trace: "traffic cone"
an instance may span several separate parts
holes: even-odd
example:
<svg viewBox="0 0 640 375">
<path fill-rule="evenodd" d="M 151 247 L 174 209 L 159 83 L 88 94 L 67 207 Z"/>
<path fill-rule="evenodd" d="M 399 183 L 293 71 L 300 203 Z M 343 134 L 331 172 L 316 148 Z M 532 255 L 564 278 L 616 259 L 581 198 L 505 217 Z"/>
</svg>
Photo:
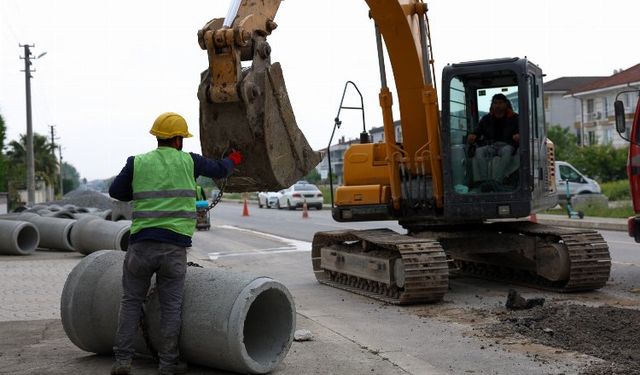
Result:
<svg viewBox="0 0 640 375">
<path fill-rule="evenodd" d="M 303 206 L 303 213 L 302 218 L 306 218 L 310 217 L 308 215 L 308 210 L 307 203 L 308 202 L 304 201 Z"/>
<path fill-rule="evenodd" d="M 537 217 L 535 213 L 534 213 L 529 216 L 529 220 L 530 222 L 537 223 Z"/>
<path fill-rule="evenodd" d="M 242 216 L 249 216 L 248 206 L 247 203 L 247 199 L 245 198 L 244 200 L 244 204 Z"/>
</svg>

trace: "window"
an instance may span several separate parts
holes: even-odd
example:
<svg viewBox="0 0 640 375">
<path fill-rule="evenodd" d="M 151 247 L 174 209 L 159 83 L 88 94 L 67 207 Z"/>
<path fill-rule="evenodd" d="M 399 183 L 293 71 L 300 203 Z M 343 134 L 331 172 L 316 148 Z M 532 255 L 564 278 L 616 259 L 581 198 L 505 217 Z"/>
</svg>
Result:
<svg viewBox="0 0 640 375">
<path fill-rule="evenodd" d="M 587 102 L 587 113 L 589 114 L 594 112 L 594 100 L 592 99 L 588 99 Z"/>
<path fill-rule="evenodd" d="M 572 168 L 564 165 L 560 165 L 559 167 L 560 175 L 560 179 L 564 181 L 568 180 L 570 182 L 578 182 L 582 181 L 580 176 L 575 169 Z"/>
<path fill-rule="evenodd" d="M 597 138 L 595 132 L 596 131 L 588 131 L 587 135 L 588 137 L 588 145 L 595 145 L 597 142 Z"/>
</svg>

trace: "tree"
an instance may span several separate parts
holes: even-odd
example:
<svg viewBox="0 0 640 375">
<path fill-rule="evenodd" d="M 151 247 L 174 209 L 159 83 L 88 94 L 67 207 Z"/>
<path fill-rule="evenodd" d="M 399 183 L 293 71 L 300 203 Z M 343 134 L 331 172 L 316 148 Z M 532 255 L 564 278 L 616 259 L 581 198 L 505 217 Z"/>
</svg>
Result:
<svg viewBox="0 0 640 375">
<path fill-rule="evenodd" d="M 626 172 L 627 152 L 626 148 L 615 149 L 611 144 L 603 145 L 599 144 L 586 147 L 580 148 L 573 159 L 572 157 L 571 163 L 588 176 L 596 179 L 600 182 L 608 182 L 612 181 L 623 180 L 627 178 Z"/>
<path fill-rule="evenodd" d="M 57 187 L 59 179 L 57 174 L 58 166 L 57 160 L 53 152 L 54 148 L 46 136 L 34 133 L 33 141 L 35 177 L 43 179 L 48 185 Z M 11 188 L 17 190 L 26 188 L 26 136 L 21 134 L 19 142 L 14 140 L 9 142 L 6 157 L 8 164 L 7 172 L 8 172 L 8 180 L 11 184 Z"/>
<path fill-rule="evenodd" d="M 80 184 L 80 176 L 76 169 L 71 165 L 65 162 L 62 163 L 63 183 L 63 190 L 62 195 L 71 191 L 75 190 Z"/>
<path fill-rule="evenodd" d="M 321 178 L 320 173 L 314 167 L 303 179 L 311 183 L 316 184 L 320 182 Z"/>
<path fill-rule="evenodd" d="M 564 128 L 559 125 L 553 125 L 548 130 L 547 136 L 554 144 L 555 156 L 555 160 L 566 161 L 573 164 L 571 159 L 574 158 L 579 148 L 577 142 L 578 140 L 576 135 L 570 133 L 569 128 Z"/>
<path fill-rule="evenodd" d="M 4 149 L 4 144 L 6 137 L 6 128 L 4 120 L 1 114 L 0 116 L 0 191 L 6 192 L 8 190 L 7 181 L 8 174 L 7 167 L 5 162 Z"/>
</svg>

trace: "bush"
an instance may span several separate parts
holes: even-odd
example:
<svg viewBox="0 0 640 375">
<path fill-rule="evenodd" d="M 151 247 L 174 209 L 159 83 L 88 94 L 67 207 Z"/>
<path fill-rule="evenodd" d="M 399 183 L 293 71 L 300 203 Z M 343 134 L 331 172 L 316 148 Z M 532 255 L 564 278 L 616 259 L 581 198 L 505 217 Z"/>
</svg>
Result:
<svg viewBox="0 0 640 375">
<path fill-rule="evenodd" d="M 630 193 L 629 179 L 624 179 L 626 180 L 621 180 L 609 182 L 602 183 L 601 186 L 603 195 L 607 196 L 610 201 L 631 200 Z"/>
</svg>

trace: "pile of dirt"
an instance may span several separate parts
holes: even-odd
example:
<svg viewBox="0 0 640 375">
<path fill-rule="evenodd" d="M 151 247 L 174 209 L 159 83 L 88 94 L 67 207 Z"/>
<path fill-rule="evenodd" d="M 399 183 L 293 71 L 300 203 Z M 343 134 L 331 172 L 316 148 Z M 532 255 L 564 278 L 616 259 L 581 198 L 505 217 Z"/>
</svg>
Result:
<svg viewBox="0 0 640 375">
<path fill-rule="evenodd" d="M 511 311 L 502 313 L 499 317 L 500 323 L 488 327 L 487 329 L 491 334 L 509 336 L 517 333 L 530 338 L 536 342 L 549 346 L 582 353 L 605 360 L 602 364 L 593 365 L 581 374 L 586 375 L 623 374 L 640 374 L 640 311 L 607 306 L 593 307 L 569 304 L 538 307 L 529 310 Z"/>
<path fill-rule="evenodd" d="M 56 204 L 62 206 L 70 204 L 80 207 L 93 207 L 102 210 L 113 209 L 113 200 L 106 194 L 94 190 L 84 189 L 82 190 L 74 190 L 64 195 L 61 200 L 44 203 L 47 204 Z"/>
</svg>

